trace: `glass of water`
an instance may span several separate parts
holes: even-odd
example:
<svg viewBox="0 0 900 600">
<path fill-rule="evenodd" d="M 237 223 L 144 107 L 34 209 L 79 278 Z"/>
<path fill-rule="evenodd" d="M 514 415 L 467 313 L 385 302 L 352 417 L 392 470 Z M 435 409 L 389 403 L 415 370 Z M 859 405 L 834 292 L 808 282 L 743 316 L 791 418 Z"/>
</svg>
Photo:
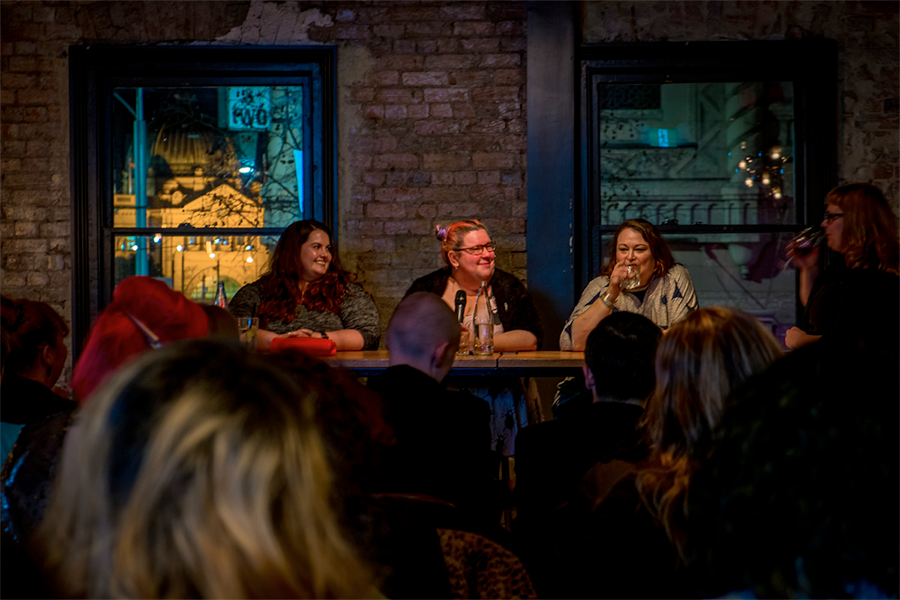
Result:
<svg viewBox="0 0 900 600">
<path fill-rule="evenodd" d="M 251 350 L 256 348 L 257 337 L 259 326 L 259 317 L 240 317 L 238 320 L 238 328 L 240 340 L 243 346 Z"/>
<path fill-rule="evenodd" d="M 627 271 L 626 277 L 620 282 L 619 286 L 621 290 L 627 291 L 632 290 L 640 286 L 641 279 L 640 270 L 640 265 L 636 263 L 635 264 L 627 265 L 626 269 Z"/>
</svg>

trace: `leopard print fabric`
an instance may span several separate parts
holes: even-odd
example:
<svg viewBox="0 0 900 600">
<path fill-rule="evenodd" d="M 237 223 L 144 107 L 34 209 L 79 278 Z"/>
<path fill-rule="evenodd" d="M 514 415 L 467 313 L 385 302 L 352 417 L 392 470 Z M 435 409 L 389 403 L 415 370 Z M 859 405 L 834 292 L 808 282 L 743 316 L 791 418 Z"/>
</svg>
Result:
<svg viewBox="0 0 900 600">
<path fill-rule="evenodd" d="M 438 534 L 449 578 L 452 597 L 460 599 L 467 598 L 522 598 L 533 599 L 537 597 L 534 587 L 524 567 L 518 557 L 494 542 L 477 534 L 458 530 L 438 529 Z"/>
</svg>

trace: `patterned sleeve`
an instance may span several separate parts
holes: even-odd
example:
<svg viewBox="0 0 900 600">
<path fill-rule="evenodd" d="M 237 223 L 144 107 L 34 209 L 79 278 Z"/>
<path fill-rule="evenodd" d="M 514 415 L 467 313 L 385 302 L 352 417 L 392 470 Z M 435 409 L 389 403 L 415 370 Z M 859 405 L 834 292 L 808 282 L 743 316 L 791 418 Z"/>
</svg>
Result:
<svg viewBox="0 0 900 600">
<path fill-rule="evenodd" d="M 670 269 L 669 274 L 673 280 L 674 287 L 667 302 L 668 322 L 669 326 L 673 325 L 683 319 L 692 311 L 698 308 L 698 302 L 691 278 L 686 268 L 679 264 Z"/>
<path fill-rule="evenodd" d="M 357 330 L 362 335 L 364 342 L 363 350 L 373 350 L 378 348 L 381 333 L 379 312 L 371 296 L 358 284 L 350 284 L 346 295 L 340 306 L 340 318 L 344 328 Z"/>
<path fill-rule="evenodd" d="M 600 295 L 608 286 L 608 278 L 604 275 L 591 281 L 582 293 L 581 297 L 573 310 L 562 331 L 559 338 L 560 351 L 571 351 L 573 348 L 572 333 L 572 326 L 576 318 L 582 314 L 598 299 Z"/>
<path fill-rule="evenodd" d="M 262 299 L 260 288 L 256 282 L 244 286 L 234 295 L 228 305 L 228 311 L 234 318 L 257 316 Z"/>
</svg>

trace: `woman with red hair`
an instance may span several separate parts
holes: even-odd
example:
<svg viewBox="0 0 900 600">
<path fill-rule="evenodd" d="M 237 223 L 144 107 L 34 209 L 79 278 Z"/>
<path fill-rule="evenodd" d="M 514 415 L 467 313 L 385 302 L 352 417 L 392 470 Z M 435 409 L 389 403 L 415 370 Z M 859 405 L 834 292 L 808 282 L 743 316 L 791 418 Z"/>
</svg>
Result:
<svg viewBox="0 0 900 600">
<path fill-rule="evenodd" d="M 822 273 L 818 273 L 819 253 L 817 249 L 805 256 L 794 252 L 792 257 L 800 272 L 800 301 L 806 308 L 807 330 L 795 327 L 785 333 L 785 346 L 794 349 L 815 342 L 824 335 L 837 335 L 859 339 L 897 354 L 900 305 L 900 279 L 900 246 L 897 217 L 879 188 L 869 184 L 851 183 L 834 188 L 826 195 L 824 217 L 822 223 L 828 248 L 840 255 L 840 260 L 834 261 Z"/>
<path fill-rule="evenodd" d="M 269 348 L 272 340 L 277 337 L 325 338 L 333 340 L 339 350 L 377 349 L 380 337 L 380 317 L 374 302 L 361 286 L 352 281 L 353 276 L 341 267 L 337 249 L 333 246 L 331 233 L 326 225 L 314 220 L 305 220 L 292 223 L 282 234 L 273 253 L 268 272 L 258 280 L 241 288 L 229 302 L 229 310 L 234 317 L 260 317 L 260 328 L 257 339 L 259 348 Z"/>
</svg>

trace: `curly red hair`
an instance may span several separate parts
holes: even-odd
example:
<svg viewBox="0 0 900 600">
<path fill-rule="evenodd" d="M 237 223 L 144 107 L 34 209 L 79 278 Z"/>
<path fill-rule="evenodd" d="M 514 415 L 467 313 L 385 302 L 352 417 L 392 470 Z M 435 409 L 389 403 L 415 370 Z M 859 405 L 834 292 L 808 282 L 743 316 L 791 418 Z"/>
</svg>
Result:
<svg viewBox="0 0 900 600">
<path fill-rule="evenodd" d="M 327 226 L 320 222 L 310 219 L 296 222 L 287 227 L 280 237 L 273 254 L 268 271 L 261 279 L 263 301 L 260 306 L 259 315 L 263 328 L 269 321 L 280 320 L 288 324 L 293 320 L 297 307 L 301 305 L 312 311 L 338 314 L 347 289 L 347 284 L 352 281 L 352 275 L 342 268 L 331 232 Z M 327 234 L 332 244 L 332 260 L 325 275 L 309 284 L 304 293 L 299 290 L 300 275 L 302 271 L 300 249 L 314 230 L 320 230 Z"/>
</svg>

